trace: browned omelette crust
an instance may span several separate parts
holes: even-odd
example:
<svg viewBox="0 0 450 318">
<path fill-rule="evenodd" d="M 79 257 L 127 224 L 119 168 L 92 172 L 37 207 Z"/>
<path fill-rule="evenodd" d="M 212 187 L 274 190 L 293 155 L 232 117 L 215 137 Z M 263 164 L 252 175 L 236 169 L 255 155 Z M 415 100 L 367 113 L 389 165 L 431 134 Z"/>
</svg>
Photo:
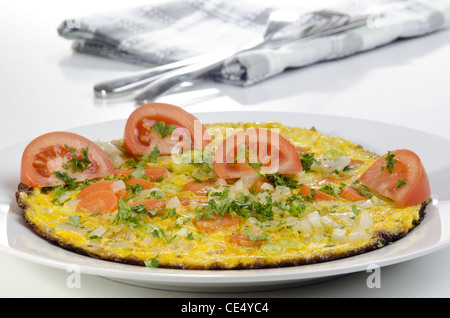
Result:
<svg viewBox="0 0 450 318">
<path fill-rule="evenodd" d="M 388 244 L 396 241 L 404 237 L 417 226 L 421 223 L 425 215 L 425 211 L 429 201 L 422 203 L 419 213 L 419 218 L 410 229 L 402 232 L 396 233 L 389 231 L 380 231 L 374 234 L 374 238 L 368 243 L 358 248 L 341 253 L 336 253 L 331 248 L 328 252 L 308 258 L 295 258 L 283 259 L 278 262 L 267 262 L 263 259 L 259 259 L 251 263 L 242 263 L 233 269 L 252 269 L 282 267 L 294 266 L 312 264 L 331 261 L 349 257 L 369 252 L 380 248 Z M 105 255 L 91 250 L 92 246 L 79 247 L 67 242 L 63 241 L 52 235 L 32 221 L 28 216 L 28 212 L 31 208 L 20 198 L 20 191 L 32 195 L 34 188 L 21 183 L 18 187 L 16 194 L 16 200 L 23 213 L 22 214 L 25 221 L 33 230 L 37 234 L 48 241 L 70 251 L 80 254 L 103 260 L 121 263 L 141 266 L 145 266 L 144 261 L 131 255 L 131 257 L 121 257 L 112 253 Z M 178 268 L 196 270 L 219 270 L 226 269 L 222 263 L 217 262 L 198 267 L 190 265 L 180 264 L 176 266 L 169 266 L 161 265 L 160 268 Z"/>
</svg>

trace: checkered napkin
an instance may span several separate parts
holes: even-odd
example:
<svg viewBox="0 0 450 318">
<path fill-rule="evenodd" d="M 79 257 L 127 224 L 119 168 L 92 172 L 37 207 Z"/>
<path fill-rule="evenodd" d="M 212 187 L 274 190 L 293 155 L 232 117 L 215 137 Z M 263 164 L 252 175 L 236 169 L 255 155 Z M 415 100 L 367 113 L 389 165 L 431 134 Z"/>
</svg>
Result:
<svg viewBox="0 0 450 318">
<path fill-rule="evenodd" d="M 207 53 L 221 48 L 238 47 L 262 36 L 270 13 L 277 8 L 264 6 L 245 0 L 178 0 L 152 1 L 147 5 L 126 10 L 65 20 L 58 28 L 59 35 L 73 41 L 73 50 L 143 65 L 159 65 Z M 307 41 L 290 42 L 285 45 L 279 45 L 280 39 L 275 37 L 272 43 L 260 49 L 239 54 L 227 60 L 222 67 L 211 72 L 208 76 L 216 80 L 245 86 L 250 85 L 281 73 L 286 69 L 303 67 L 317 62 L 342 58 L 360 52 L 366 51 L 394 41 L 398 39 L 424 35 L 442 29 L 450 24 L 450 0 L 345 0 L 333 2 L 332 6 L 316 9 L 330 9 L 353 15 L 370 14 L 365 25 L 352 30 Z M 304 11 L 292 27 L 303 27 L 309 23 L 313 23 L 310 12 Z"/>
</svg>

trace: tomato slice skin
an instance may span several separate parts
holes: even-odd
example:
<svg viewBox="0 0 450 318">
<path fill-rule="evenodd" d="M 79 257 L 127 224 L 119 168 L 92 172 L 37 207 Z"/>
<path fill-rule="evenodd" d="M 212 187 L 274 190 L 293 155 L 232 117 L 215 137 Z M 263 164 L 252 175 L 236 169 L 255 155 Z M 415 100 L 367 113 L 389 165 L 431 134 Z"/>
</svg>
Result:
<svg viewBox="0 0 450 318">
<path fill-rule="evenodd" d="M 36 138 L 29 143 L 22 154 L 20 182 L 32 187 L 39 187 L 54 186 L 64 183 L 53 174 L 57 171 L 67 172 L 70 177 L 75 178 L 76 182 L 114 175 L 115 170 L 110 160 L 104 151 L 98 145 L 86 138 L 77 134 L 69 132 L 57 131 L 44 134 Z M 70 149 L 75 149 L 78 156 L 84 148 L 88 148 L 88 157 L 91 163 L 85 170 L 73 172 L 69 169 L 65 169 L 62 165 L 72 158 L 70 152 L 65 146 L 66 144 Z"/>
<path fill-rule="evenodd" d="M 380 158 L 360 176 L 360 182 L 374 192 L 391 199 L 402 206 L 409 206 L 421 203 L 430 198 L 431 194 L 430 186 L 428 177 L 424 167 L 419 157 L 412 151 L 405 149 L 390 151 L 394 155 L 393 159 L 397 160 L 393 165 L 392 172 L 389 172 L 386 166 L 386 158 L 388 154 L 384 155 Z M 399 185 L 399 181 L 406 181 Z"/>
<path fill-rule="evenodd" d="M 158 145 L 160 154 L 170 154 L 176 145 L 196 149 L 204 149 L 210 141 L 210 137 L 206 130 L 205 126 L 193 115 L 181 108 L 170 104 L 158 103 L 149 103 L 141 106 L 131 113 L 126 123 L 123 140 L 124 146 L 127 151 L 134 155 L 141 155 L 151 153 L 155 146 Z M 180 129 L 179 137 L 171 138 L 173 134 L 164 138 L 151 130 L 155 122 L 161 122 L 166 125 L 172 125 L 176 127 L 176 133 Z M 179 154 L 180 149 L 175 150 Z"/>
<path fill-rule="evenodd" d="M 216 149 L 213 160 L 213 168 L 217 177 L 226 179 L 237 178 L 258 173 L 257 170 L 242 158 L 239 158 L 239 154 L 242 154 L 242 148 L 244 144 L 249 153 L 247 158 L 250 163 L 265 163 L 260 167 L 261 173 L 268 173 L 272 174 L 277 172 L 281 174 L 286 174 L 300 172 L 302 171 L 301 161 L 297 151 L 290 141 L 280 134 L 272 130 L 260 128 L 252 128 L 246 130 L 240 131 L 226 138 Z"/>
</svg>

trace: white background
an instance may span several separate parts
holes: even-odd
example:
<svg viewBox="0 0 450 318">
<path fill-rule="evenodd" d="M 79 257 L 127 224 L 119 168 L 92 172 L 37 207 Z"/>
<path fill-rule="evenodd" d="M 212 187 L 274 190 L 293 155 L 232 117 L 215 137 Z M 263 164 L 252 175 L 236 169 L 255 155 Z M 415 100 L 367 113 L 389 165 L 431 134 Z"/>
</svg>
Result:
<svg viewBox="0 0 450 318">
<path fill-rule="evenodd" d="M 450 139 L 450 29 L 423 37 L 400 41 L 378 49 L 341 60 L 319 64 L 299 70 L 293 70 L 252 87 L 244 88 L 203 81 L 195 81 L 191 86 L 176 90 L 164 96 L 159 100 L 179 105 L 192 112 L 234 110 L 282 110 L 370 119 L 418 129 Z M 56 28 L 65 19 L 146 3 L 142 1 L 41 1 L 3 0 L 0 4 L 0 149 L 54 130 L 63 130 L 97 122 L 126 118 L 135 108 L 134 102 L 126 99 L 114 100 L 98 100 L 93 97 L 92 88 L 94 83 L 141 69 L 137 66 L 72 52 L 71 43 L 57 35 Z M 218 296 L 317 297 L 448 297 L 450 281 L 450 247 L 404 263 L 381 268 L 381 288 L 369 289 L 366 283 L 370 273 L 360 272 L 313 285 L 267 292 L 231 295 L 173 292 L 130 286 L 99 277 L 81 274 L 81 288 L 68 288 L 66 282 L 70 273 L 23 260 L 2 252 L 0 256 L 0 297 L 214 297 Z"/>
</svg>

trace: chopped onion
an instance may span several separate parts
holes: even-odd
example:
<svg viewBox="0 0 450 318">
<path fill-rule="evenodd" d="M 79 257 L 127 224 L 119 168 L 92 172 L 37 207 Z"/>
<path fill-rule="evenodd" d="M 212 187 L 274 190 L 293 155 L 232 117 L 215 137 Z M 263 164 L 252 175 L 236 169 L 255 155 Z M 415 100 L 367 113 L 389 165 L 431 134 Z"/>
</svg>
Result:
<svg viewBox="0 0 450 318">
<path fill-rule="evenodd" d="M 90 235 L 95 236 L 101 237 L 107 230 L 102 226 L 98 226 L 97 228 L 90 232 Z"/>
<path fill-rule="evenodd" d="M 325 216 L 321 217 L 322 224 L 323 223 L 332 227 L 336 228 L 340 228 L 341 226 L 341 225 L 331 219 L 327 216 Z"/>
<path fill-rule="evenodd" d="M 267 190 L 271 191 L 274 190 L 273 184 L 272 186 L 270 183 L 265 182 L 261 185 L 261 189 L 263 190 Z"/>
<path fill-rule="evenodd" d="M 385 201 L 374 195 L 373 195 L 371 199 L 374 205 L 376 206 L 385 205 L 386 203 L 386 201 Z"/>
<path fill-rule="evenodd" d="M 227 184 L 226 180 L 222 178 L 218 178 L 215 182 L 215 185 L 218 186 L 226 186 Z"/>
<path fill-rule="evenodd" d="M 355 205 L 364 209 L 372 208 L 373 206 L 374 205 L 372 200 L 370 199 L 368 200 L 355 202 Z"/>
<path fill-rule="evenodd" d="M 180 237 L 188 235 L 187 234 L 187 228 L 185 227 L 182 228 L 175 234 Z"/>
<path fill-rule="evenodd" d="M 69 200 L 70 194 L 73 192 L 71 191 L 66 191 L 66 192 L 59 197 L 58 196 L 58 201 L 62 203 L 66 203 L 67 202 L 65 201 L 70 202 L 66 200 Z"/>
<path fill-rule="evenodd" d="M 264 244 L 261 249 L 261 253 L 262 252 L 269 255 L 277 255 L 281 253 L 282 252 L 282 248 L 280 245 L 276 244 Z"/>
<path fill-rule="evenodd" d="M 76 209 L 76 208 L 78 204 L 81 200 L 79 199 L 72 199 L 68 201 L 67 200 L 64 204 L 68 207 L 71 208 Z"/>
<path fill-rule="evenodd" d="M 302 219 L 304 220 L 299 221 L 298 225 L 296 224 L 292 227 L 297 231 L 299 231 L 306 234 L 312 234 L 313 230 L 312 231 L 311 223 L 306 219 Z"/>
<path fill-rule="evenodd" d="M 307 217 L 311 224 L 314 228 L 319 228 L 322 226 L 321 219 L 321 218 L 318 211 L 314 211 L 314 212 L 308 214 Z"/>
<path fill-rule="evenodd" d="M 82 235 L 86 234 L 88 230 L 87 228 L 74 226 L 68 223 L 60 223 L 55 226 L 55 229 L 67 231 L 74 232 L 79 234 Z"/>
<path fill-rule="evenodd" d="M 109 142 L 99 141 L 94 142 L 105 152 L 110 159 L 115 169 L 116 168 L 117 169 L 122 165 L 123 161 L 122 157 L 123 153 L 122 152 L 118 147 L 113 144 Z"/>
<path fill-rule="evenodd" d="M 287 196 L 289 196 L 291 193 L 291 188 L 290 188 L 286 186 L 276 186 L 276 190 L 280 192 L 280 194 Z"/>
<path fill-rule="evenodd" d="M 347 166 L 348 166 L 351 160 L 347 157 L 345 156 L 341 156 L 333 160 L 328 159 L 324 156 L 323 155 L 320 159 L 320 166 L 319 166 L 322 170 L 329 171 L 341 171 Z"/>
<path fill-rule="evenodd" d="M 133 246 L 130 242 L 121 240 L 121 241 L 114 242 L 110 244 L 109 243 L 109 247 L 117 249 L 131 250 L 133 247 Z"/>
<path fill-rule="evenodd" d="M 170 209 L 179 207 L 181 204 L 180 200 L 176 196 L 171 198 L 167 201 L 166 206 L 166 208 Z"/>
<path fill-rule="evenodd" d="M 335 242 L 343 243 L 347 242 L 347 235 L 346 237 L 347 231 L 344 229 L 337 228 L 333 230 L 332 235 L 332 240 L 337 241 Z"/>
<path fill-rule="evenodd" d="M 244 188 L 249 189 L 254 185 L 257 180 L 261 178 L 259 174 L 252 174 L 254 175 L 245 176 L 240 179 L 242 181 L 243 185 Z"/>
<path fill-rule="evenodd" d="M 360 231 L 352 231 L 348 236 L 349 242 L 352 243 L 357 242 L 363 240 L 367 240 L 371 238 L 371 234 L 368 234 L 364 232 Z"/>
<path fill-rule="evenodd" d="M 159 196 L 164 197 L 166 197 L 165 196 L 164 192 L 160 189 L 156 187 L 155 188 L 143 190 L 135 197 L 130 200 L 131 201 L 134 203 L 138 203 L 142 201 L 146 200 L 150 198 L 155 198 L 155 193 Z"/>
<path fill-rule="evenodd" d="M 111 185 L 111 190 L 115 193 L 121 190 L 126 189 L 126 185 L 125 184 L 122 180 L 120 180 L 113 182 Z"/>
<path fill-rule="evenodd" d="M 371 217 L 368 211 L 363 211 L 360 215 L 360 219 L 358 227 L 358 230 L 365 231 L 366 231 L 372 228 L 373 224 L 372 218 Z"/>
</svg>

